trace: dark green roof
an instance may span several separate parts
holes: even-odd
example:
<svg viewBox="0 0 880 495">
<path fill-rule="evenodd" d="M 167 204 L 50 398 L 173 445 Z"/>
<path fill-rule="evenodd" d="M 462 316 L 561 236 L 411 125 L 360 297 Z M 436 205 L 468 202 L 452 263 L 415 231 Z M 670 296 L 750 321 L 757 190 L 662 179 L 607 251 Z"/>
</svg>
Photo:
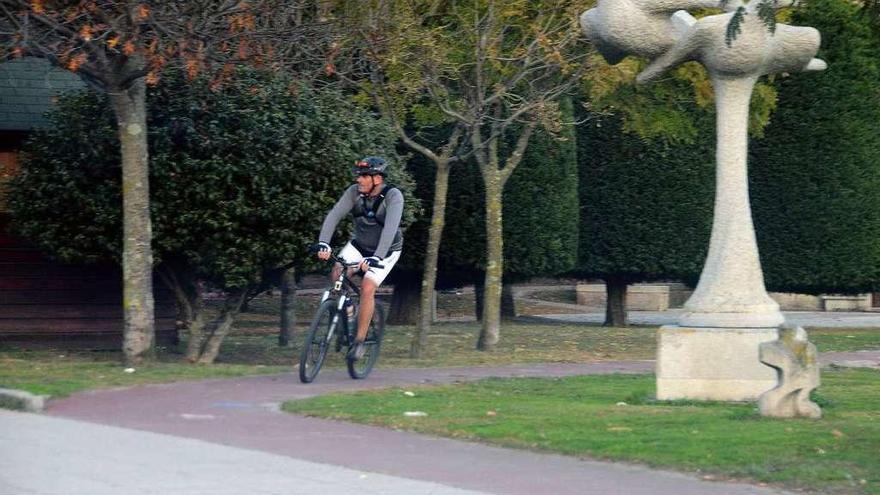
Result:
<svg viewBox="0 0 880 495">
<path fill-rule="evenodd" d="M 45 125 L 46 121 L 43 115 L 51 106 L 54 98 L 65 91 L 81 89 L 86 86 L 78 76 L 68 71 L 54 67 L 46 60 L 31 57 L 10 61 L 0 64 L 0 130 L 14 130 L 25 131 Z"/>
</svg>

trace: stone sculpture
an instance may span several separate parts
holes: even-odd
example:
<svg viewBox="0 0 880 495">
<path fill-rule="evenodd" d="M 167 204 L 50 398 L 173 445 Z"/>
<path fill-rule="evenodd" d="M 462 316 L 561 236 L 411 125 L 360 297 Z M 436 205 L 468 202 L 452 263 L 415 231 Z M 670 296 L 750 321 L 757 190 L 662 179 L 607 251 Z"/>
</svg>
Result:
<svg viewBox="0 0 880 495">
<path fill-rule="evenodd" d="M 582 29 L 597 49 L 609 63 L 616 64 L 629 54 L 647 58 L 654 62 L 639 76 L 639 82 L 647 82 L 668 69 L 688 60 L 699 60 L 711 73 L 736 77 L 740 76 L 804 70 L 822 70 L 826 67 L 823 61 L 813 58 L 819 46 L 820 34 L 813 28 L 778 24 L 772 34 L 756 16 L 758 0 L 745 4 L 732 0 L 722 6 L 727 13 L 695 19 L 686 10 L 722 7 L 720 0 L 600 0 L 597 7 L 583 13 L 580 20 Z M 736 40 L 737 46 L 727 45 L 725 33 L 731 18 L 741 6 L 745 11 L 743 28 Z M 792 5 L 792 0 L 779 0 L 776 9 Z"/>
<path fill-rule="evenodd" d="M 659 336 L 657 382 L 659 399 L 753 400 L 775 384 L 773 372 L 758 361 L 758 345 L 777 338 L 777 327 L 785 321 L 778 307 L 765 290 L 748 198 L 747 155 L 749 101 L 755 83 L 760 76 L 771 73 L 826 69 L 826 63 L 816 58 L 821 36 L 814 28 L 778 24 L 771 32 L 757 14 L 759 0 L 746 3 L 739 0 L 601 0 L 596 7 L 581 14 L 580 23 L 585 34 L 609 63 L 617 63 L 629 54 L 649 58 L 649 64 L 636 80 L 647 83 L 685 61 L 699 61 L 708 71 L 716 96 L 717 117 L 716 190 L 713 225 L 708 255 L 697 287 L 686 305 L 678 326 L 662 327 Z M 743 14 L 738 34 L 730 40 L 726 30 L 738 9 Z M 687 10 L 710 8 L 721 8 L 725 13 L 695 19 Z M 778 0 L 775 8 L 791 5 L 792 0 Z"/>
<path fill-rule="evenodd" d="M 720 6 L 720 0 L 600 0 L 595 8 L 585 11 L 580 18 L 581 27 L 587 37 L 610 65 L 616 64 L 627 56 L 632 55 L 653 59 L 667 52 L 680 38 L 678 26 L 672 16 L 673 12 L 709 8 L 716 8 Z M 725 10 L 733 11 L 741 5 L 737 2 L 731 2 Z"/>
<path fill-rule="evenodd" d="M 761 415 L 786 418 L 798 417 L 821 418 L 822 412 L 818 405 L 810 400 L 810 393 L 820 385 L 819 366 L 816 347 L 807 340 L 807 335 L 802 327 L 780 329 L 779 340 L 760 344 L 760 361 L 776 370 L 779 385 L 760 396 L 758 404 Z"/>
<path fill-rule="evenodd" d="M 651 62 L 637 79 L 646 83 L 683 62 L 696 60 L 705 66 L 713 82 L 718 109 L 717 190 L 714 221 L 709 253 L 699 284 L 685 307 L 681 325 L 700 327 L 771 328 L 783 323 L 783 319 L 777 304 L 769 298 L 764 287 L 748 199 L 746 168 L 748 107 L 752 89 L 759 76 L 771 73 L 825 69 L 825 63 L 814 57 L 819 47 L 820 35 L 816 29 L 778 24 L 772 33 L 755 12 L 759 0 L 744 4 L 735 0 L 730 0 L 723 6 L 727 13 L 695 19 L 685 10 L 722 6 L 718 0 L 600 0 L 596 7 L 583 13 L 580 20 L 584 32 L 609 63 L 617 63 L 627 55 L 647 57 Z M 728 44 L 725 30 L 739 7 L 745 8 L 740 34 Z M 790 5 L 791 0 L 779 0 L 777 7 Z"/>
</svg>

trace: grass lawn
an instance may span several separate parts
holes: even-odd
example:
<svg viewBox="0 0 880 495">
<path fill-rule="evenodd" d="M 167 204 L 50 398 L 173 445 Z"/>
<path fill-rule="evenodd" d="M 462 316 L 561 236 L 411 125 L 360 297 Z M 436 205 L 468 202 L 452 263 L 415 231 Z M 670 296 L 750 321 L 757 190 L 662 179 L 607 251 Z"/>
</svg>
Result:
<svg viewBox="0 0 880 495">
<path fill-rule="evenodd" d="M 121 352 L 80 352 L 40 350 L 30 351 L 0 350 L 0 387 L 24 390 L 32 393 L 62 397 L 81 390 L 132 386 L 142 384 L 233 377 L 289 371 L 289 367 L 243 364 L 193 365 L 180 362 L 159 361 L 139 366 L 129 374 L 121 364 Z"/>
<path fill-rule="evenodd" d="M 80 390 L 199 379 L 220 378 L 294 371 L 299 357 L 304 328 L 299 328 L 290 346 L 281 348 L 277 343 L 277 327 L 267 322 L 257 326 L 252 315 L 244 315 L 245 326 L 225 340 L 216 364 L 210 365 L 193 365 L 182 362 L 184 347 L 158 349 L 155 362 L 140 366 L 132 373 L 125 373 L 120 351 L 26 350 L 0 347 L 0 387 L 26 390 L 33 393 L 63 396 Z M 409 367 L 491 365 L 542 362 L 578 362 L 615 359 L 651 359 L 654 347 L 654 328 L 608 328 L 588 326 L 521 323 L 505 323 L 502 327 L 502 341 L 494 352 L 479 352 L 474 349 L 479 329 L 477 323 L 444 323 L 434 325 L 424 357 L 416 361 L 408 357 L 409 347 L 414 328 L 409 326 L 391 326 L 387 330 L 378 367 Z M 324 367 L 344 367 L 342 354 L 330 353 Z"/>
<path fill-rule="evenodd" d="M 242 316 L 248 324 L 226 339 L 215 365 L 190 365 L 182 362 L 182 348 L 159 348 L 155 362 L 138 367 L 134 373 L 124 373 L 120 351 L 25 350 L 0 347 L 0 388 L 16 388 L 40 394 L 63 396 L 80 390 L 199 379 L 219 378 L 293 371 L 298 359 L 303 330 L 293 337 L 293 346 L 279 347 L 274 323 L 264 322 L 260 326 L 254 318 L 260 318 L 260 314 Z M 434 325 L 424 359 L 414 360 L 408 357 L 409 345 L 414 328 L 409 326 L 388 327 L 379 367 L 412 367 L 498 365 L 543 362 L 584 362 L 602 360 L 633 360 L 654 359 L 656 327 L 611 328 L 585 325 L 507 322 L 502 325 L 502 340 L 494 352 L 478 352 L 474 348 L 479 329 L 477 323 L 443 323 Z M 821 351 L 843 351 L 880 348 L 880 331 L 869 329 L 812 329 L 809 336 Z M 325 365 L 329 368 L 345 366 L 341 354 L 331 353 Z"/>
<path fill-rule="evenodd" d="M 820 328 L 808 329 L 809 340 L 816 344 L 817 348 L 820 352 L 841 351 L 880 350 L 880 329 L 876 328 Z"/>
<path fill-rule="evenodd" d="M 492 379 L 466 384 L 406 389 L 415 396 L 406 395 L 402 389 L 328 396 L 283 404 L 285 411 L 347 420 L 514 447 L 551 451 L 570 455 L 636 463 L 697 473 L 708 479 L 736 479 L 769 484 L 816 493 L 880 494 L 880 371 L 853 369 L 824 371 L 818 398 L 826 416 L 820 420 L 781 420 L 760 418 L 753 404 L 653 402 L 654 384 L 653 375 L 620 375 L 580 377 L 557 379 Z M 404 417 L 405 411 L 423 411 L 427 417 Z"/>
<path fill-rule="evenodd" d="M 298 325 L 290 346 L 281 347 L 277 345 L 278 298 L 265 296 L 252 301 L 250 311 L 239 316 L 232 334 L 225 340 L 215 365 L 191 365 L 182 362 L 182 347 L 158 349 L 155 362 L 138 367 L 134 373 L 125 373 L 120 351 L 25 350 L 0 346 L 0 388 L 13 388 L 55 396 L 64 396 L 79 390 L 198 379 L 219 378 L 293 371 L 297 363 L 303 337 L 319 296 L 298 297 L 297 306 Z M 584 362 L 600 360 L 654 359 L 656 327 L 609 328 L 596 326 L 521 320 L 502 323 L 501 342 L 494 352 L 479 352 L 474 349 L 479 330 L 477 322 L 440 323 L 433 325 L 424 358 L 415 360 L 408 358 L 409 346 L 414 330 L 412 326 L 388 326 L 378 367 L 408 367 L 494 365 L 543 362 Z M 812 329 L 809 335 L 821 351 L 840 350 L 880 349 L 880 331 L 872 329 Z M 473 294 L 441 294 L 441 310 L 447 316 L 466 315 L 472 310 Z M 341 354 L 330 353 L 325 367 L 344 367 Z"/>
</svg>

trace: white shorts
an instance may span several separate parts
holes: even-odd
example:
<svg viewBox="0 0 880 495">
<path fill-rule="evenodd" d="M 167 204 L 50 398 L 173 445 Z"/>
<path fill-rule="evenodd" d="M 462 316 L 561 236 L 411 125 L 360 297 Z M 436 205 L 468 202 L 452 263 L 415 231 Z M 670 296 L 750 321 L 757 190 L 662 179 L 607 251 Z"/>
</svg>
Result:
<svg viewBox="0 0 880 495">
<path fill-rule="evenodd" d="M 396 263 L 401 255 L 401 251 L 394 251 L 380 261 L 384 268 L 370 267 L 364 276 L 365 278 L 369 278 L 375 282 L 378 288 L 382 283 Z M 349 263 L 356 263 L 361 261 L 365 258 L 356 247 L 349 241 L 339 253 L 340 257 Z"/>
</svg>

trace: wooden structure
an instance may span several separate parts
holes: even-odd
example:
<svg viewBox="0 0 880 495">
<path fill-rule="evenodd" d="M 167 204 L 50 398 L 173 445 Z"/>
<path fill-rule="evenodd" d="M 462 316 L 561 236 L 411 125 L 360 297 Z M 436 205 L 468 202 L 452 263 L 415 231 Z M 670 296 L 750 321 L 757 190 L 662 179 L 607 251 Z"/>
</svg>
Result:
<svg viewBox="0 0 880 495">
<path fill-rule="evenodd" d="M 95 265 L 71 265 L 55 262 L 21 240 L 5 234 L 7 218 L 0 214 L 0 344 L 33 347 L 51 347 L 107 349 L 121 349 L 123 323 L 121 270 L 115 264 Z M 177 344 L 176 312 L 170 293 L 156 280 L 156 324 L 158 345 Z"/>
</svg>

